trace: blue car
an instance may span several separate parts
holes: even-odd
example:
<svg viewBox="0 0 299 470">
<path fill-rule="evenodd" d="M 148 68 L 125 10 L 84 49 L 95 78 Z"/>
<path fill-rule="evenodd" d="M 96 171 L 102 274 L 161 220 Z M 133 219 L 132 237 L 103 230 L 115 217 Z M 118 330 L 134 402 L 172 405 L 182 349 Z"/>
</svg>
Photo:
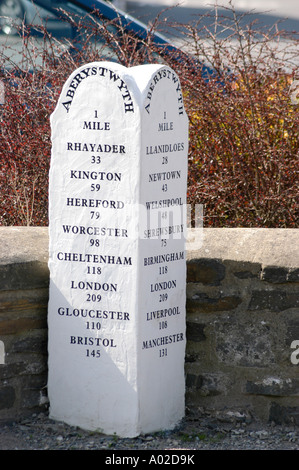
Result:
<svg viewBox="0 0 299 470">
<path fill-rule="evenodd" d="M 0 34 L 11 35 L 16 35 L 18 28 L 22 23 L 23 21 L 28 25 L 37 25 L 42 23 L 42 20 L 47 20 L 51 27 L 56 23 L 57 30 L 63 30 L 68 35 L 68 29 L 66 24 L 62 25 L 60 19 L 57 15 L 56 9 L 60 7 L 63 8 L 68 4 L 73 4 L 78 12 L 77 2 L 67 2 L 59 0 L 31 1 L 33 0 L 0 0 Z M 116 5 L 122 4 L 122 2 L 115 1 Z M 114 4 L 114 0 L 111 0 L 110 5 Z"/>
<path fill-rule="evenodd" d="M 148 32 L 147 26 L 116 7 L 113 1 L 95 0 L 76 0 L 72 1 L 52 0 L 21 0 L 0 0 L 0 34 L 11 35 L 17 35 L 18 29 L 23 23 L 31 27 L 31 32 L 34 31 L 34 25 L 38 32 L 38 26 L 43 24 L 46 25 L 47 30 L 55 36 L 69 38 L 75 36 L 76 32 L 66 20 L 65 22 L 62 14 L 59 9 L 65 10 L 69 13 L 81 16 L 91 13 L 96 9 L 100 14 L 102 20 L 112 21 L 115 20 L 121 21 L 123 27 L 129 32 L 131 32 L 141 39 L 145 38 Z M 153 42 L 158 45 L 164 46 L 170 46 L 169 42 L 160 34 L 155 33 L 152 38 Z"/>
<path fill-rule="evenodd" d="M 31 34 L 40 34 L 40 25 L 44 25 L 49 33 L 53 36 L 61 39 L 65 38 L 71 40 L 75 47 L 80 48 L 81 34 L 64 16 L 63 10 L 68 14 L 83 18 L 97 10 L 100 16 L 96 20 L 110 23 L 114 21 L 120 31 L 125 31 L 132 34 L 139 40 L 141 46 L 144 39 L 148 36 L 149 30 L 148 26 L 123 11 L 116 8 L 113 1 L 97 0 L 70 0 L 66 1 L 58 0 L 0 0 L 0 42 L 3 36 L 12 37 L 17 36 L 19 27 L 23 25 L 30 27 Z M 163 36 L 155 32 L 151 33 L 151 42 L 163 56 L 169 54 L 174 57 L 182 63 L 187 64 L 196 72 L 200 71 L 207 82 L 213 72 L 210 68 L 198 63 L 194 61 L 192 57 L 173 45 Z M 102 58 L 110 60 L 116 60 L 112 53 L 110 57 L 109 54 Z M 114 0 L 118 4 L 122 2 Z M 106 40 L 102 38 L 102 44 Z"/>
</svg>

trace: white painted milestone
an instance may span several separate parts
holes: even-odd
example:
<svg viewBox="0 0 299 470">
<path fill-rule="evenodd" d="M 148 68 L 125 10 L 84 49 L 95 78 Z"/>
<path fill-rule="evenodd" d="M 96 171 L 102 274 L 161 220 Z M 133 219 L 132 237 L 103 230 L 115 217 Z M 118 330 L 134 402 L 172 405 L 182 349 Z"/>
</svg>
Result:
<svg viewBox="0 0 299 470">
<path fill-rule="evenodd" d="M 87 429 L 127 437 L 174 427 L 184 415 L 185 296 L 186 268 L 185 258 L 187 157 L 188 147 L 188 121 L 183 105 L 182 93 L 177 75 L 168 66 L 146 65 L 127 69 L 118 64 L 107 62 L 95 62 L 81 67 L 72 73 L 64 86 L 55 110 L 51 117 L 52 143 L 49 194 L 49 244 L 50 293 L 48 318 L 49 328 L 49 369 L 48 388 L 51 418 Z"/>
<path fill-rule="evenodd" d="M 142 283 L 142 293 L 139 304 L 140 319 L 139 330 L 141 337 L 139 359 L 143 366 L 139 372 L 139 391 L 142 403 L 147 403 L 139 410 L 144 432 L 150 432 L 158 421 L 162 428 L 173 428 L 184 414 L 184 400 L 185 380 L 184 376 L 185 338 L 186 261 L 185 257 L 187 161 L 188 147 L 188 120 L 184 109 L 181 86 L 178 76 L 169 67 L 161 67 L 157 69 L 153 68 L 153 74 L 144 89 L 138 80 L 142 78 L 142 68 L 138 68 L 135 78 L 142 92 L 141 127 L 143 131 L 141 149 L 140 203 L 145 213 L 143 220 L 147 222 L 139 229 L 142 230 L 139 251 L 139 266 Z"/>
</svg>

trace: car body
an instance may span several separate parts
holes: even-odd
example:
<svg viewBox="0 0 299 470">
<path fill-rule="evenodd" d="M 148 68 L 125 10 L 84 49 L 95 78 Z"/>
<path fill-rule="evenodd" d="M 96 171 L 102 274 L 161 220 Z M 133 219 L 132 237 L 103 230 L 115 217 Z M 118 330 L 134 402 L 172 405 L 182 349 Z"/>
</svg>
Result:
<svg viewBox="0 0 299 470">
<path fill-rule="evenodd" d="M 48 17 L 50 20 L 55 21 L 55 15 L 49 14 L 50 12 L 37 4 L 39 3 L 34 4 L 29 0 L 0 0 L 0 33 L 7 35 L 16 35 L 18 32 L 18 27 L 22 24 L 23 20 L 25 24 L 42 24 L 42 18 Z M 52 3 L 48 1 L 49 5 Z"/>
<path fill-rule="evenodd" d="M 97 20 L 111 24 L 113 22 L 118 25 L 118 31 L 125 31 L 133 35 L 139 41 L 140 47 L 146 47 L 146 39 L 150 33 L 150 41 L 163 56 L 169 55 L 190 68 L 196 73 L 200 70 L 203 77 L 207 82 L 213 72 L 211 68 L 199 63 L 193 59 L 191 55 L 184 52 L 173 44 L 166 38 L 162 35 L 152 30 L 142 22 L 123 11 L 118 9 L 111 1 L 99 0 L 71 0 L 67 1 L 57 0 L 0 0 L 0 16 L 5 12 L 5 17 L 0 18 L 0 38 L 4 36 L 10 37 L 14 35 L 18 36 L 18 30 L 23 24 L 30 27 L 31 34 L 40 34 L 40 26 L 43 24 L 51 35 L 60 39 L 71 39 L 72 43 L 79 49 L 82 38 L 82 29 L 80 33 L 64 16 L 64 12 L 71 15 L 75 15 L 83 18 L 97 11 L 100 15 Z M 115 60 L 113 54 L 104 57 L 104 60 Z M 106 39 L 100 39 L 103 43 Z"/>
<path fill-rule="evenodd" d="M 46 18 L 51 23 L 61 23 L 56 14 L 50 11 L 54 8 L 62 7 L 68 2 L 56 0 L 55 1 L 49 0 L 43 1 L 34 1 L 34 3 L 30 0 L 0 0 L 0 33 L 10 35 L 16 34 L 17 30 L 13 25 L 20 25 L 23 21 L 27 24 L 40 24 L 42 18 Z M 124 7 L 126 2 L 117 0 L 110 0 L 111 4 L 119 7 L 120 5 Z"/>
<path fill-rule="evenodd" d="M 42 64 L 39 58 L 43 53 L 44 44 L 43 39 L 45 31 L 67 48 L 74 54 L 83 47 L 86 40 L 86 35 L 90 30 L 90 16 L 95 19 L 97 23 L 104 23 L 114 30 L 114 38 L 119 37 L 119 30 L 124 30 L 133 34 L 141 44 L 143 39 L 147 37 L 148 31 L 146 25 L 131 17 L 124 12 L 117 9 L 113 3 L 103 0 L 72 0 L 68 1 L 56 0 L 0 0 L 0 46 L 1 68 L 10 69 L 24 63 L 22 53 L 24 39 L 29 31 L 37 53 L 35 67 Z M 98 47 L 102 49 L 101 56 L 103 60 L 118 61 L 111 45 L 107 47 L 105 38 L 98 27 L 96 38 Z M 171 46 L 162 36 L 153 33 L 152 40 L 157 44 Z M 84 22 L 85 28 L 77 27 L 79 21 Z M 74 17 L 74 21 L 69 20 Z"/>
<path fill-rule="evenodd" d="M 71 1 L 53 0 L 0 0 L 0 33 L 8 35 L 16 34 L 17 30 L 14 26 L 22 25 L 23 20 L 26 25 L 37 26 L 42 24 L 46 24 L 47 29 L 52 33 L 67 37 L 74 33 L 67 22 L 62 22 L 63 19 L 58 10 L 59 8 L 74 14 L 81 14 L 92 13 L 96 8 L 103 18 L 110 21 L 120 19 L 124 27 L 129 31 L 133 32 L 143 40 L 148 32 L 148 27 L 144 24 L 126 13 L 115 6 L 114 2 L 102 0 L 75 0 Z M 169 43 L 162 35 L 155 33 L 153 39 L 155 43 L 167 46 Z"/>
</svg>

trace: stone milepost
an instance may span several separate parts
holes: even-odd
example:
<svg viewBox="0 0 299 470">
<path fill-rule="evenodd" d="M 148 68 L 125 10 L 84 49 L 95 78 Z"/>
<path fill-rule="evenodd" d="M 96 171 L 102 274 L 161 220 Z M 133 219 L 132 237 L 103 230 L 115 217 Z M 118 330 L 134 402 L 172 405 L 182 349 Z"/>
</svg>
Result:
<svg viewBox="0 0 299 470">
<path fill-rule="evenodd" d="M 82 428 L 127 437 L 174 427 L 184 415 L 185 299 L 186 267 L 185 251 L 188 126 L 179 79 L 168 66 L 146 65 L 128 69 L 111 62 L 95 62 L 81 67 L 72 73 L 64 86 L 55 110 L 51 117 L 52 141 L 49 194 L 49 244 L 50 293 L 48 313 L 49 333 L 49 366 L 48 389 L 50 404 L 50 417 Z"/>
</svg>

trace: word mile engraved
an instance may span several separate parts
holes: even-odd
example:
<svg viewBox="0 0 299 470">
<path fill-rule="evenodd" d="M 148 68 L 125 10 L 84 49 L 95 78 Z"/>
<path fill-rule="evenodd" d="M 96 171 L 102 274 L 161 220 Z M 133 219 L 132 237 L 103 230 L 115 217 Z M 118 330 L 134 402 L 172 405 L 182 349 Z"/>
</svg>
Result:
<svg viewBox="0 0 299 470">
<path fill-rule="evenodd" d="M 170 68 L 159 65 L 138 66 L 131 69 L 109 62 L 93 62 L 74 71 L 64 85 L 55 110 L 51 117 L 52 145 L 49 192 L 49 251 L 50 291 L 48 312 L 49 334 L 49 373 L 48 386 L 51 418 L 84 428 L 125 437 L 133 437 L 145 432 L 174 427 L 184 414 L 185 299 L 186 267 L 185 244 L 186 222 L 185 218 L 188 139 L 188 121 L 184 108 L 179 78 Z"/>
</svg>

